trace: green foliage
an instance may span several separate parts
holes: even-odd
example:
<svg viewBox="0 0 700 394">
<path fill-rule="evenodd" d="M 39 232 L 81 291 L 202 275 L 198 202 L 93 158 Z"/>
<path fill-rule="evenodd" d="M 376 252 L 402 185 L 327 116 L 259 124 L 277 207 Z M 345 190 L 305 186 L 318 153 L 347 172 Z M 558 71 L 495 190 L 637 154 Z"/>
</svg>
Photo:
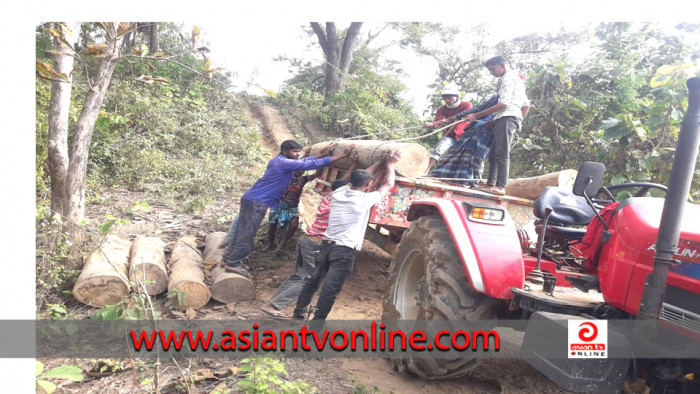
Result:
<svg viewBox="0 0 700 394">
<path fill-rule="evenodd" d="M 678 43 L 678 38 L 663 33 L 649 25 L 612 24 L 600 24 L 595 31 L 599 41 L 592 46 L 586 61 L 573 66 L 564 56 L 531 68 L 526 79 L 528 95 L 532 102 L 532 108 L 521 133 L 521 142 L 512 153 L 512 173 L 516 176 L 531 176 L 567 168 L 577 168 L 584 160 L 596 160 L 606 164 L 609 181 L 615 183 L 646 181 L 667 184 L 675 146 L 687 101 L 686 79 L 698 73 L 696 66 L 682 62 L 687 49 Z M 691 195 L 696 199 L 700 193 L 700 181 L 696 179 L 691 188 Z"/>
<path fill-rule="evenodd" d="M 150 212 L 151 208 L 149 203 L 144 201 L 139 201 L 137 200 L 132 207 L 126 209 L 125 212 L 127 215 L 131 215 Z"/>
<path fill-rule="evenodd" d="M 302 380 L 288 381 L 285 377 L 287 376 L 287 372 L 283 362 L 277 359 L 265 358 L 247 358 L 242 361 L 242 365 L 239 370 L 245 373 L 245 377 L 238 381 L 236 385 L 238 389 L 246 393 L 315 393 L 315 388 L 311 386 L 306 382 Z"/>
<path fill-rule="evenodd" d="M 392 72 L 391 65 L 383 68 L 376 62 L 378 54 L 365 49 L 355 51 L 351 74 L 346 76 L 343 88 L 324 100 L 323 94 L 315 84 L 318 79 L 318 68 L 309 64 L 294 78 L 288 81 L 278 96 L 275 104 L 292 112 L 302 112 L 308 114 L 329 136 L 340 137 L 360 136 L 386 133 L 380 138 L 385 139 L 401 138 L 414 135 L 400 129 L 415 125 L 418 121 L 411 108 L 400 96 L 405 87 Z"/>
<path fill-rule="evenodd" d="M 106 221 L 100 226 L 100 232 L 103 234 L 108 234 L 113 228 L 117 228 L 126 223 L 128 223 L 128 220 L 115 217 L 109 214 L 105 214 Z"/>
<path fill-rule="evenodd" d="M 176 308 L 176 305 L 181 306 L 186 306 L 185 299 L 185 293 L 177 289 L 174 289 L 167 292 L 166 297 L 165 305 L 168 309 L 172 310 Z"/>
<path fill-rule="evenodd" d="M 115 107 L 113 112 L 104 111 L 98 120 L 104 119 L 102 128 L 97 128 L 93 137 L 90 170 L 100 174 L 103 181 L 138 190 L 152 191 L 167 197 L 191 196 L 202 196 L 202 201 L 215 193 L 237 191 L 245 174 L 241 169 L 240 163 L 260 160 L 265 157 L 264 148 L 260 146 L 257 127 L 249 127 L 250 122 L 244 103 L 224 92 L 211 95 L 212 86 L 190 82 L 185 89 L 176 85 L 144 87 L 129 81 L 114 81 L 115 88 L 105 100 L 105 108 Z"/>
<path fill-rule="evenodd" d="M 66 320 L 69 314 L 69 313 L 64 303 L 60 303 L 58 304 L 48 304 L 46 307 L 46 312 L 50 320 Z"/>
<path fill-rule="evenodd" d="M 213 203 L 213 199 L 209 197 L 205 198 L 197 198 L 189 200 L 186 204 L 185 209 L 186 213 L 194 214 L 198 214 L 204 212 L 206 206 Z"/>
<path fill-rule="evenodd" d="M 43 392 L 50 394 L 54 393 L 57 388 L 55 384 L 44 379 L 58 379 L 74 381 L 75 382 L 83 380 L 82 370 L 79 367 L 64 365 L 56 367 L 44 372 L 44 365 L 40 361 L 36 361 L 36 392 Z"/>
<path fill-rule="evenodd" d="M 64 222 L 58 214 L 51 214 L 47 201 L 41 201 L 37 204 L 36 217 L 36 225 L 37 229 L 36 244 L 37 255 L 36 260 L 36 291 L 39 308 L 47 304 L 58 303 L 57 295 L 73 283 L 81 271 L 71 269 L 64 263 L 69 256 L 70 244 Z"/>
<path fill-rule="evenodd" d="M 92 135 L 88 166 L 86 196 L 88 201 L 100 203 L 97 191 L 103 186 L 124 188 L 155 193 L 168 201 L 187 201 L 189 211 L 201 210 L 208 200 L 224 193 L 235 194 L 252 181 L 246 163 L 264 160 L 267 152 L 259 140 L 259 128 L 249 119 L 247 104 L 226 90 L 231 86 L 225 75 L 215 74 L 213 78 L 204 78 L 205 64 L 189 40 L 183 40 L 182 26 L 162 22 L 159 26 L 160 49 L 176 62 L 141 57 L 126 49 L 116 68 Z M 51 82 L 38 79 L 36 101 L 37 191 L 40 198 L 47 198 L 49 190 L 47 170 L 48 134 L 47 119 Z M 69 147 L 74 124 L 80 111 L 90 82 L 83 71 L 93 68 L 98 60 L 93 56 L 81 56 L 73 74 L 74 78 L 69 129 Z M 90 24 L 82 24 L 80 38 L 76 48 L 79 52 L 89 45 L 101 42 L 104 32 Z M 51 64 L 51 40 L 40 27 L 37 31 L 37 59 Z M 138 81 L 143 75 L 168 81 L 148 84 Z M 138 30 L 134 47 L 140 47 L 146 37 Z"/>
<path fill-rule="evenodd" d="M 130 296 L 126 297 L 119 303 L 107 305 L 101 308 L 94 313 L 91 318 L 94 320 L 156 320 L 160 317 L 159 311 L 151 309 L 153 302 L 148 300 L 149 296 L 141 292 L 133 292 Z"/>
</svg>

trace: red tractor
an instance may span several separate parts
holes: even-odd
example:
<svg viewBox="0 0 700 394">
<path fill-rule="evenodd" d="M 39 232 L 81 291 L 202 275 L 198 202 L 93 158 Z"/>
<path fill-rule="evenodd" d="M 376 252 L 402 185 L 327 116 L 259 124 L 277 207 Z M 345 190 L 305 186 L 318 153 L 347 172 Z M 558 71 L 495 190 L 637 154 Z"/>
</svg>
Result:
<svg viewBox="0 0 700 394">
<path fill-rule="evenodd" d="M 696 344 L 700 343 L 700 205 L 688 203 L 687 198 L 698 151 L 698 121 L 700 117 L 700 78 L 688 80 L 689 106 L 679 138 L 669 187 L 650 183 L 635 183 L 600 187 L 605 168 L 601 163 L 586 162 L 579 170 L 572 192 L 556 187 L 546 187 L 535 202 L 507 196 L 496 196 L 435 181 L 414 181 L 398 177 L 395 189 L 385 205 L 376 208 L 371 217 L 367 237 L 394 255 L 382 313 L 385 320 L 459 320 L 473 322 L 481 320 L 523 318 L 550 321 L 554 324 L 569 317 L 583 316 L 592 319 L 655 319 Z M 612 360 L 601 370 L 594 371 L 573 360 L 553 362 L 531 354 L 530 363 L 567 390 L 593 392 L 620 391 L 625 374 L 646 372 L 646 384 L 655 392 L 700 392 L 700 362 L 696 359 Z M 430 380 L 462 376 L 478 362 L 467 355 L 461 359 L 417 358 L 407 357 L 392 360 L 396 368 Z M 633 190 L 633 197 L 615 201 L 614 194 L 624 188 Z M 335 174 L 325 173 L 326 183 Z"/>
</svg>

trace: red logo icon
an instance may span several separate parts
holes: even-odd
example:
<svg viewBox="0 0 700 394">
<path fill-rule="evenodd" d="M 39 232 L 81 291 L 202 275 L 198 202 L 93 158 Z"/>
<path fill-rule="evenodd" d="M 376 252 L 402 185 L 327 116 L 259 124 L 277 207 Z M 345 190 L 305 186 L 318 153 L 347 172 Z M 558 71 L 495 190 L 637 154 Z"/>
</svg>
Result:
<svg viewBox="0 0 700 394">
<path fill-rule="evenodd" d="M 579 339 L 585 342 L 590 342 L 596 339 L 598 335 L 598 328 L 595 323 L 589 322 L 585 322 L 579 325 L 580 331 L 579 329 L 578 335 Z"/>
</svg>

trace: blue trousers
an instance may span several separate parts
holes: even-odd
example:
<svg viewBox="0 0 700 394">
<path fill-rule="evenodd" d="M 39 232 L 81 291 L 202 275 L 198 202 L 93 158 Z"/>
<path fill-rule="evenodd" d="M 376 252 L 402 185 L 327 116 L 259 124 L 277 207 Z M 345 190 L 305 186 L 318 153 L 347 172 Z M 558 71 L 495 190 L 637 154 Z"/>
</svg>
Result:
<svg viewBox="0 0 700 394">
<path fill-rule="evenodd" d="M 242 266 L 241 261 L 245 259 L 254 248 L 255 240 L 255 236 L 267 211 L 267 206 L 261 202 L 241 199 L 239 214 L 229 230 L 229 234 L 232 234 L 232 238 L 227 246 L 223 256 L 223 262 L 230 266 Z"/>
</svg>

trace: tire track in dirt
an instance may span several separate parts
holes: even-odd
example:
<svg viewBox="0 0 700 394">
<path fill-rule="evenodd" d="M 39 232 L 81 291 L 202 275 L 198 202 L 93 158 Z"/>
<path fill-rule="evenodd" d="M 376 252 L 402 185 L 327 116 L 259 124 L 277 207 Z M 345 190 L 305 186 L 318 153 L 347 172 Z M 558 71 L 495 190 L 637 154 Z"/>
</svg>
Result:
<svg viewBox="0 0 700 394">
<path fill-rule="evenodd" d="M 270 149 L 272 154 L 278 154 L 280 145 L 286 140 L 296 139 L 296 137 L 289 128 L 286 121 L 275 108 L 266 105 L 254 103 L 250 105 L 250 109 L 251 117 L 260 122 L 262 126 L 265 144 Z"/>
</svg>

